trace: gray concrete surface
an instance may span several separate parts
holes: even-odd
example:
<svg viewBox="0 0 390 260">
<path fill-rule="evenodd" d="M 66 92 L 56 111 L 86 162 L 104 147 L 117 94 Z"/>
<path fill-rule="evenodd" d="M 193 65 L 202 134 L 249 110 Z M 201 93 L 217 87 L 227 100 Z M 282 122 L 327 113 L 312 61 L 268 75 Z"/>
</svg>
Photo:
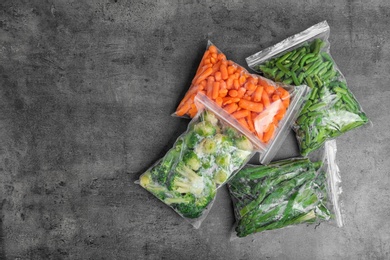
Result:
<svg viewBox="0 0 390 260">
<path fill-rule="evenodd" d="M 239 0 L 217 1 L 102 1 L 15 1 L 1 0 L 0 6 L 0 259 L 386 259 L 390 259 L 390 192 L 389 188 L 390 122 L 389 110 L 390 94 L 390 3 L 384 0 L 362 1 L 243 1 Z M 245 57 L 323 20 L 327 20 L 331 27 L 331 52 L 348 81 L 351 89 L 372 121 L 373 126 L 361 128 L 338 138 L 338 158 L 343 180 L 343 198 L 346 226 L 340 229 L 325 223 L 317 227 L 304 225 L 229 241 L 231 229 L 234 220 L 232 206 L 225 188 L 220 190 L 213 208 L 200 229 L 196 230 L 134 182 L 143 171 L 164 154 L 180 133 L 185 130 L 188 121 L 170 116 L 189 84 L 209 38 L 231 59 L 245 66 Z M 296 156 L 296 144 L 291 134 L 277 158 Z"/>
</svg>

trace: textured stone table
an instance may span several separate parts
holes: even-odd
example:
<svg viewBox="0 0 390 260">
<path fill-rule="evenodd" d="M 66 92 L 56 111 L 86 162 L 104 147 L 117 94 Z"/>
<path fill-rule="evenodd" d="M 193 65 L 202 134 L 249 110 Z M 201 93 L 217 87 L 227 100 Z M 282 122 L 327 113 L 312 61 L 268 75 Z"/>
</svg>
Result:
<svg viewBox="0 0 390 260">
<path fill-rule="evenodd" d="M 390 121 L 389 111 L 390 95 L 390 2 L 374 0 L 365 5 L 363 1 L 240 1 L 101 1 L 12 1 L 2 0 L 0 7 L 0 259 L 340 259 L 390 259 L 390 193 L 389 189 Z M 331 27 L 331 52 L 357 98 L 372 121 L 373 125 L 352 131 L 338 139 L 338 157 L 342 178 L 345 227 L 340 229 L 325 223 L 316 227 L 304 225 L 255 235 L 242 239 L 230 241 L 230 234 L 234 219 L 231 202 L 225 187 L 220 190 L 213 208 L 200 229 L 196 230 L 134 182 L 142 172 L 162 156 L 185 129 L 188 121 L 170 116 L 189 85 L 209 38 L 231 59 L 245 66 L 245 57 L 323 20 L 327 20 Z M 290 135 L 277 159 L 298 155 L 294 136 Z"/>
</svg>

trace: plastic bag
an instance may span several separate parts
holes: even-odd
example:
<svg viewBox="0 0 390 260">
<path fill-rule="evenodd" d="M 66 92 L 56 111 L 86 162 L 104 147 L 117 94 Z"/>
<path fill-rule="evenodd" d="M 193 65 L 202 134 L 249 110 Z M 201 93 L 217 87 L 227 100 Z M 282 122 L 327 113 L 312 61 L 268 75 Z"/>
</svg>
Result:
<svg viewBox="0 0 390 260">
<path fill-rule="evenodd" d="M 300 148 L 300 152 L 304 156 L 321 147 L 326 141 L 334 138 L 348 131 L 368 123 L 368 119 L 356 99 L 347 86 L 346 80 L 330 55 L 330 44 L 328 40 L 330 29 L 326 21 L 324 21 L 313 26 L 302 32 L 288 38 L 277 44 L 246 58 L 248 66 L 266 77 L 279 82 L 296 85 L 307 84 L 312 90 L 311 95 L 301 112 L 293 127 L 295 131 Z"/>
<path fill-rule="evenodd" d="M 201 93 L 206 96 L 211 100 L 219 107 L 223 108 L 233 119 L 244 127 L 250 135 L 257 139 L 257 146 L 261 148 L 261 163 L 266 164 L 270 162 L 284 139 L 293 122 L 296 118 L 309 91 L 307 86 L 304 85 L 295 87 L 280 83 L 276 83 L 260 76 L 248 73 L 244 68 L 231 61 L 209 41 L 207 49 L 201 61 L 196 74 L 189 89 L 180 103 L 174 115 L 192 117 L 197 113 L 197 108 L 194 101 L 196 94 Z"/>
<path fill-rule="evenodd" d="M 248 165 L 239 172 L 228 183 L 229 192 L 232 199 L 237 222 L 235 227 L 236 235 L 242 237 L 267 230 L 273 230 L 303 223 L 317 223 L 334 219 L 338 227 L 344 226 L 341 211 L 339 197 L 341 192 L 339 171 L 335 160 L 336 148 L 336 142 L 333 140 L 326 143 L 323 155 L 323 159 L 313 162 L 306 158 L 300 158 L 288 159 L 272 163 L 267 166 Z"/>
<path fill-rule="evenodd" d="M 197 103 L 199 111 L 189 124 L 186 132 L 179 136 L 172 147 L 163 158 L 158 161 L 144 173 L 140 177 L 138 183 L 192 224 L 195 228 L 199 227 L 211 208 L 218 188 L 227 182 L 254 154 L 256 149 L 248 138 L 234 127 L 236 126 L 218 113 L 218 108 L 210 108 L 204 103 Z"/>
</svg>

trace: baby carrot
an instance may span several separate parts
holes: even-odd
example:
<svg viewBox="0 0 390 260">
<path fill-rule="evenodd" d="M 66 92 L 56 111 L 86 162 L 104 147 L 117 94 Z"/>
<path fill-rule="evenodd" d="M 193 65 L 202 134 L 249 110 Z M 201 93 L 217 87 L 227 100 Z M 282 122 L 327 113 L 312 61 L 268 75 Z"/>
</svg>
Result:
<svg viewBox="0 0 390 260">
<path fill-rule="evenodd" d="M 226 97 L 226 96 L 228 92 L 229 91 L 225 88 L 221 88 L 221 84 L 220 83 L 219 97 L 222 97 L 220 98 L 225 97 Z"/>
<path fill-rule="evenodd" d="M 219 71 L 216 71 L 214 75 L 216 81 L 220 81 L 222 78 L 221 74 L 223 74 Z"/>
<path fill-rule="evenodd" d="M 262 103 L 254 102 L 242 99 L 239 102 L 239 106 L 244 109 L 246 109 L 255 112 L 259 113 L 263 111 L 263 105 Z"/>
<path fill-rule="evenodd" d="M 232 75 L 236 70 L 237 69 L 233 66 L 231 65 L 227 67 L 227 69 L 228 75 Z"/>
<path fill-rule="evenodd" d="M 263 91 L 262 96 L 262 103 L 263 103 L 265 108 L 268 108 L 270 106 L 270 102 L 269 97 L 266 91 Z"/>
<path fill-rule="evenodd" d="M 197 111 L 198 111 L 196 106 L 193 102 L 193 104 L 191 104 L 191 107 L 188 112 L 189 116 L 192 118 L 196 115 Z"/>
<path fill-rule="evenodd" d="M 210 45 L 208 49 L 210 53 L 217 53 L 217 49 L 215 45 Z"/>
<path fill-rule="evenodd" d="M 222 97 L 217 97 L 215 100 L 216 104 L 220 107 L 222 106 L 223 101 Z"/>
<path fill-rule="evenodd" d="M 231 114 L 237 110 L 238 106 L 236 103 L 233 103 L 229 104 L 224 107 L 225 111 L 229 113 L 230 114 Z"/>
<path fill-rule="evenodd" d="M 195 93 L 191 95 L 190 96 L 183 105 L 178 108 L 176 112 L 177 116 L 182 116 L 186 114 L 191 108 L 191 106 L 193 103 L 194 98 L 196 95 L 196 93 Z"/>
<path fill-rule="evenodd" d="M 246 92 L 246 89 L 244 87 L 240 87 L 237 92 L 238 92 L 238 93 L 237 97 L 242 98 Z"/>
<path fill-rule="evenodd" d="M 249 91 L 253 91 L 257 88 L 256 87 L 252 82 L 247 82 L 246 85 L 246 89 Z"/>
<path fill-rule="evenodd" d="M 227 89 L 231 89 L 233 86 L 233 80 L 235 80 L 231 77 L 229 77 L 226 81 L 226 87 Z"/>
<path fill-rule="evenodd" d="M 231 89 L 231 91 L 230 89 L 228 93 L 230 97 L 237 97 L 238 95 L 238 91 L 234 89 Z"/>
<path fill-rule="evenodd" d="M 236 103 L 240 101 L 240 98 L 234 97 L 224 97 L 223 100 L 223 105 L 231 104 L 232 103 Z"/>
<path fill-rule="evenodd" d="M 281 120 L 284 116 L 286 112 L 286 108 L 283 104 L 282 102 L 281 104 L 278 111 L 275 116 L 276 119 Z"/>
<path fill-rule="evenodd" d="M 212 97 L 212 93 L 213 87 L 214 81 L 215 83 L 214 77 L 211 76 L 207 78 L 206 91 L 207 98 L 208 96 L 211 100 Z"/>
<path fill-rule="evenodd" d="M 246 77 L 243 75 L 241 75 L 239 79 L 239 82 L 240 86 L 244 84 L 246 81 Z"/>
<path fill-rule="evenodd" d="M 249 112 L 248 116 L 246 118 L 247 124 L 248 122 L 249 129 L 251 132 L 255 132 L 254 125 L 251 114 L 251 112 Z"/>
<path fill-rule="evenodd" d="M 280 97 L 278 95 L 274 94 L 273 94 L 271 98 L 273 102 L 280 99 Z"/>
<path fill-rule="evenodd" d="M 272 122 L 269 127 L 265 133 L 264 131 L 263 140 L 264 143 L 268 143 L 268 142 L 272 137 L 274 133 L 275 129 L 275 126 Z"/>
<path fill-rule="evenodd" d="M 234 79 L 233 81 L 233 85 L 234 89 L 238 90 L 240 86 L 239 80 L 238 79 Z"/>
<path fill-rule="evenodd" d="M 213 65 L 212 70 L 212 74 L 214 74 L 218 71 L 219 71 L 221 63 L 221 61 L 219 61 Z"/>
<path fill-rule="evenodd" d="M 215 81 L 213 84 L 212 97 L 212 99 L 216 99 L 218 96 L 220 87 L 220 83 L 219 81 Z"/>
<path fill-rule="evenodd" d="M 205 79 L 212 74 L 213 70 L 212 68 L 208 68 L 200 75 L 199 76 L 195 81 L 194 84 L 196 85 L 200 83 L 201 81 Z"/>
<path fill-rule="evenodd" d="M 271 85 L 269 85 L 265 86 L 265 89 L 264 89 L 267 94 L 270 95 L 274 93 L 275 91 L 275 87 Z"/>
<path fill-rule="evenodd" d="M 226 56 L 222 53 L 219 53 L 217 58 L 218 60 L 222 60 L 222 61 L 226 60 Z"/>
<path fill-rule="evenodd" d="M 221 80 L 220 83 L 220 89 L 226 89 L 226 82 L 223 80 Z"/>
<path fill-rule="evenodd" d="M 249 127 L 247 121 L 246 122 L 245 118 L 241 118 L 237 120 L 239 121 L 238 122 L 247 129 L 249 130 Z"/>
<path fill-rule="evenodd" d="M 250 115 L 250 111 L 245 109 L 242 109 L 240 110 L 233 113 L 232 112 L 232 116 L 236 118 L 237 119 L 243 118 L 244 117 L 248 117 L 246 116 Z"/>
<path fill-rule="evenodd" d="M 258 85 L 253 95 L 253 101 L 258 102 L 262 101 L 261 100 L 262 95 L 263 91 L 263 87 L 259 85 L 259 87 Z"/>
<path fill-rule="evenodd" d="M 229 76 L 226 65 L 222 64 L 221 64 L 220 68 L 221 78 L 224 80 L 226 80 Z"/>
</svg>

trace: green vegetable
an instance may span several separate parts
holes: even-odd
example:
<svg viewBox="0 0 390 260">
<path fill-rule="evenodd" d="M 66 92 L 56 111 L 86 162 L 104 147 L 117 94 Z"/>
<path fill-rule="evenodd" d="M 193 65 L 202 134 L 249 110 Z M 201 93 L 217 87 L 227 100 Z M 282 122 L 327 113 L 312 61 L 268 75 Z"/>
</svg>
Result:
<svg viewBox="0 0 390 260">
<path fill-rule="evenodd" d="M 326 140 L 337 137 L 350 130 L 362 126 L 368 122 L 367 117 L 360 107 L 359 103 L 348 89 L 344 79 L 334 65 L 334 61 L 324 47 L 325 43 L 322 39 L 317 38 L 298 47 L 255 67 L 260 72 L 270 79 L 288 84 L 299 85 L 306 84 L 313 90 L 309 99 L 313 105 L 303 108 L 294 126 L 300 146 L 300 152 L 304 156 L 321 147 Z M 309 112 L 319 112 L 311 114 Z"/>
<path fill-rule="evenodd" d="M 140 185 L 149 191 L 163 202 L 171 207 L 178 213 L 187 218 L 197 218 L 201 216 L 213 200 L 215 196 L 217 188 L 224 183 L 241 168 L 254 152 L 252 144 L 248 139 L 235 129 L 227 125 L 216 117 L 212 112 L 206 110 L 191 122 L 186 132 L 178 138 L 175 144 L 160 161 L 140 176 Z"/>
<path fill-rule="evenodd" d="M 272 163 L 266 166 L 246 166 L 228 182 L 229 191 L 232 198 L 237 221 L 236 233 L 240 237 L 244 237 L 253 233 L 280 228 L 305 222 L 310 223 L 332 217 L 327 207 L 326 180 L 325 172 L 321 170 L 322 162 L 312 162 L 306 158 L 300 159 L 289 159 Z"/>
</svg>

